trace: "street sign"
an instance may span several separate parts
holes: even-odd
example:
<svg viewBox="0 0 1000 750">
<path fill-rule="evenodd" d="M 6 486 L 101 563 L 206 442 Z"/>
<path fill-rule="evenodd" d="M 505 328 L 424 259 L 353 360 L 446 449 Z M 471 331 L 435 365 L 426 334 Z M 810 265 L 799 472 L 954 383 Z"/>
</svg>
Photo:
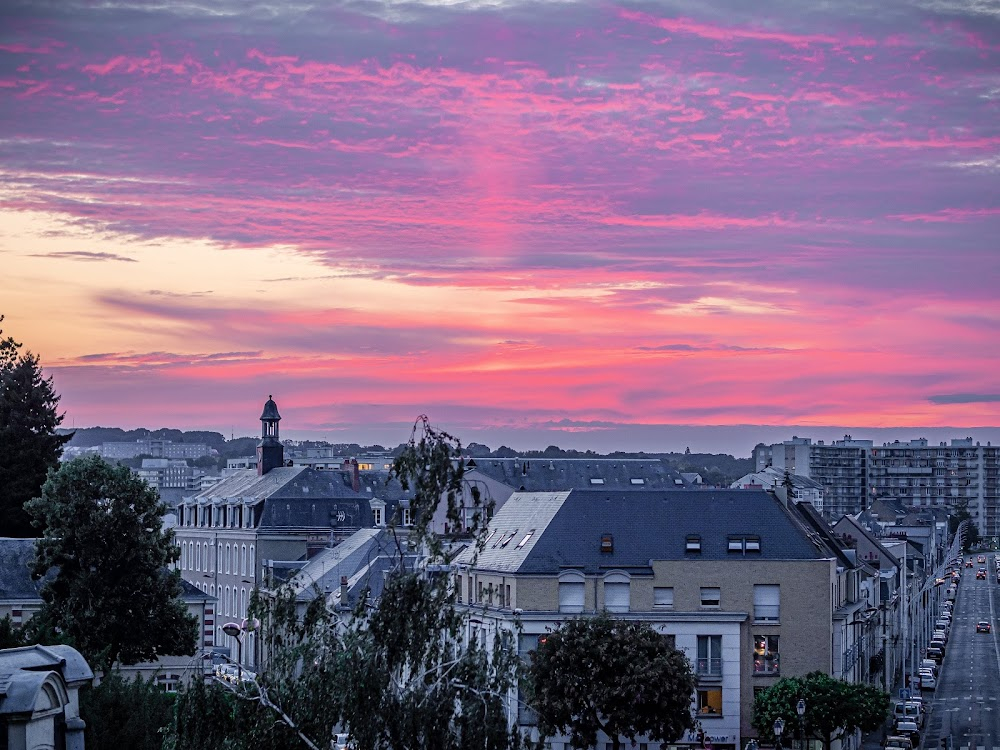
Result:
<svg viewBox="0 0 1000 750">
<path fill-rule="evenodd" d="M 901 700 L 909 700 L 912 696 L 912 690 L 908 688 L 901 688 L 899 691 L 899 696 Z M 915 678 L 911 677 L 911 685 Z"/>
</svg>

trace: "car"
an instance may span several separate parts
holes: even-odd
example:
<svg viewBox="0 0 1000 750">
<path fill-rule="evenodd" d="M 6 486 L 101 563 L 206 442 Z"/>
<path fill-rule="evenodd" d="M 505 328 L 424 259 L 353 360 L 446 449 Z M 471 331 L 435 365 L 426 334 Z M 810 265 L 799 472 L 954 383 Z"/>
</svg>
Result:
<svg viewBox="0 0 1000 750">
<path fill-rule="evenodd" d="M 895 722 L 905 721 L 922 722 L 922 706 L 912 701 L 899 701 L 894 704 L 893 713 L 893 718 Z"/>
<path fill-rule="evenodd" d="M 986 559 L 984 555 L 979 555 L 977 559 L 978 563 L 985 563 Z"/>
<path fill-rule="evenodd" d="M 899 736 L 909 736 L 914 747 L 920 744 L 920 732 L 915 722 L 897 722 L 895 730 L 895 734 Z"/>
<path fill-rule="evenodd" d="M 909 736 L 895 735 L 891 735 L 886 738 L 884 746 L 887 750 L 914 750 L 914 746 L 912 740 Z"/>
<path fill-rule="evenodd" d="M 216 675 L 220 680 L 236 684 L 238 680 L 239 669 L 237 665 L 231 664 L 221 664 L 217 670 Z"/>
<path fill-rule="evenodd" d="M 980 569 L 976 571 L 976 578 L 985 580 L 987 576 L 987 571 L 983 568 Z"/>
<path fill-rule="evenodd" d="M 936 676 L 938 668 L 938 664 L 934 661 L 930 659 L 923 659 L 918 667 L 922 670 L 925 669 L 930 669 Z"/>
<path fill-rule="evenodd" d="M 931 659 L 935 661 L 940 664 L 944 657 L 944 653 L 942 649 L 935 647 L 929 647 L 926 651 L 927 658 Z"/>
<path fill-rule="evenodd" d="M 991 633 L 991 623 L 987 621 L 981 621 L 976 623 L 976 633 Z"/>
<path fill-rule="evenodd" d="M 936 678 L 933 672 L 929 670 L 920 670 L 919 674 L 920 680 L 920 690 L 930 690 L 932 691 L 936 689 Z"/>
<path fill-rule="evenodd" d="M 966 561 L 965 566 L 967 568 L 971 568 L 975 565 L 974 564 L 971 558 L 970 559 Z"/>
</svg>

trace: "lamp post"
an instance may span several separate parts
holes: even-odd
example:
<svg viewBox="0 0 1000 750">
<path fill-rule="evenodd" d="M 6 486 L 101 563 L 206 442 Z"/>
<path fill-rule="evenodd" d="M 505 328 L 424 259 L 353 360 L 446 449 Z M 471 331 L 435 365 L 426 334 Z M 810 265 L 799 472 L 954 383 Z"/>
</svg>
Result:
<svg viewBox="0 0 1000 750">
<path fill-rule="evenodd" d="M 782 750 L 781 739 L 785 724 L 784 720 L 780 717 L 775 719 L 773 726 L 773 732 L 775 736 L 775 750 Z"/>
<path fill-rule="evenodd" d="M 802 745 L 802 750 L 806 750 L 807 746 L 805 732 L 805 722 L 806 704 L 803 698 L 800 698 L 796 705 L 796 711 L 799 717 L 801 741 Z"/>
<path fill-rule="evenodd" d="M 222 629 L 225 634 L 236 639 L 238 650 L 237 660 L 238 672 L 238 684 L 242 685 L 242 637 L 244 633 L 255 631 L 259 628 L 260 624 L 259 620 L 255 619 L 245 619 L 240 623 L 230 622 L 223 625 Z"/>
</svg>

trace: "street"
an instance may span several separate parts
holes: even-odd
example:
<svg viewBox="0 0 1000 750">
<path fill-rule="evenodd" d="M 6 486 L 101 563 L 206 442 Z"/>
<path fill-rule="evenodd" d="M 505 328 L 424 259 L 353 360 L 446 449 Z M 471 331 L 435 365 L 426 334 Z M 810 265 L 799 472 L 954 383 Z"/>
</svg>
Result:
<svg viewBox="0 0 1000 750">
<path fill-rule="evenodd" d="M 942 747 L 940 740 L 950 738 L 950 747 L 960 750 L 1000 750 L 1000 647 L 997 614 L 1000 607 L 1000 587 L 997 583 L 997 569 L 990 553 L 985 565 L 974 561 L 974 568 L 964 568 L 954 611 L 954 617 L 939 681 L 936 692 L 924 691 L 925 701 L 931 701 L 931 711 L 922 744 L 924 750 Z M 992 627 L 990 633 L 976 633 L 976 623 L 980 621 L 988 621 Z M 975 572 L 981 567 L 988 567 L 986 580 L 976 579 Z"/>
</svg>

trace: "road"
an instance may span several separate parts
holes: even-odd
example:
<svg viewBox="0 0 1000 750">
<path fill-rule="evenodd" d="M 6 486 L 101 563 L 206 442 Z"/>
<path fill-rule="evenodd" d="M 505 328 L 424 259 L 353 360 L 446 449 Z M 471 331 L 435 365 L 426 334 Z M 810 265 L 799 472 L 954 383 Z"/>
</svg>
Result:
<svg viewBox="0 0 1000 750">
<path fill-rule="evenodd" d="M 975 579 L 975 571 L 983 565 L 976 563 L 974 568 L 963 568 L 948 645 L 936 692 L 924 692 L 925 700 L 931 700 L 929 719 L 922 742 L 923 750 L 941 748 L 941 738 L 951 738 L 951 747 L 957 750 L 1000 750 L 1000 645 L 997 616 L 1000 612 L 1000 587 L 997 583 L 997 570 L 991 554 L 987 556 L 987 577 L 984 581 Z M 987 620 L 992 624 L 991 634 L 975 633 L 976 622 Z"/>
</svg>

